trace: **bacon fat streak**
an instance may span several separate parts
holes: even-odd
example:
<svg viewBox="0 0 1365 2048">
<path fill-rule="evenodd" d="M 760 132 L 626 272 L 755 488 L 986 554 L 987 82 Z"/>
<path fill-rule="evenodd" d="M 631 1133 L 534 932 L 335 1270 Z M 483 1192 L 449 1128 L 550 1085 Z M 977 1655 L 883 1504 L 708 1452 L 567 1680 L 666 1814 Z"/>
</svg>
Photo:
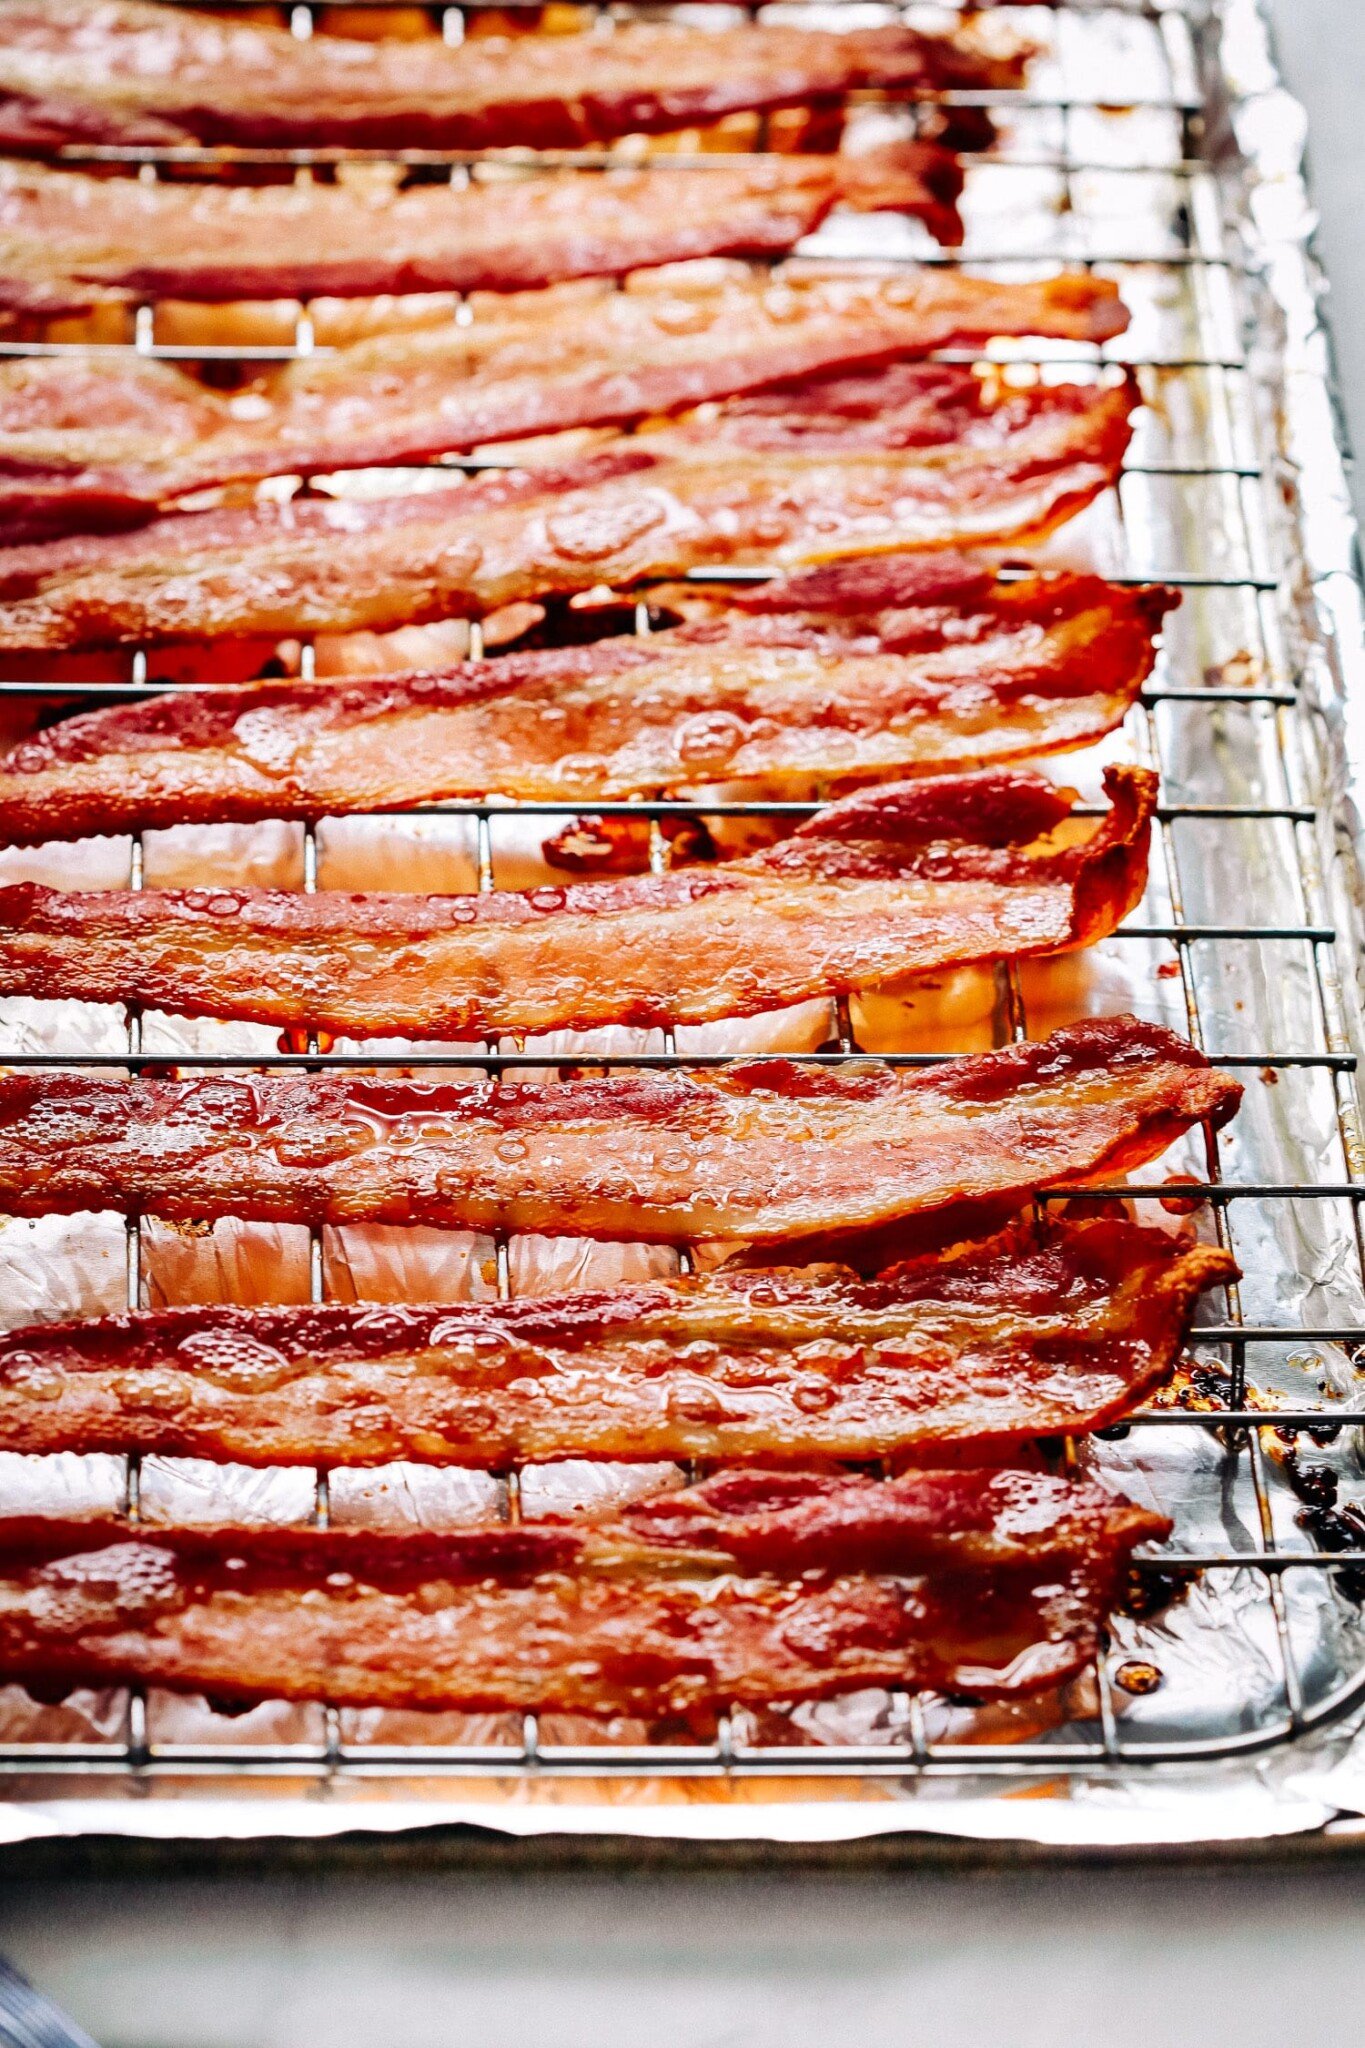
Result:
<svg viewBox="0 0 1365 2048">
<path fill-rule="evenodd" d="M 185 372 L 127 351 L 13 359 L 0 367 L 0 540 L 17 541 L 84 527 L 135 524 L 186 493 L 229 482 L 399 464 L 511 439 L 665 413 L 784 381 L 905 358 L 1008 333 L 1103 339 L 1127 319 L 1113 284 L 1081 275 L 1016 286 L 928 270 L 889 280 L 649 281 L 629 293 L 579 286 L 526 294 L 482 309 L 472 322 L 385 336 L 295 364 L 241 392 L 219 395 Z"/>
<path fill-rule="evenodd" d="M 471 1305 L 190 1308 L 15 1330 L 0 1338 L 0 1450 L 28 1453 L 135 1451 L 251 1464 L 370 1465 L 402 1460 L 492 1467 L 553 1458 L 758 1460 L 877 1459 L 964 1443 L 985 1452 L 1035 1437 L 1096 1429 L 1118 1420 L 1170 1376 L 1198 1294 L 1237 1275 L 1227 1253 L 1104 1219 L 1025 1230 L 905 1263 L 870 1281 L 837 1267 L 719 1272 L 604 1291 Z"/>
<path fill-rule="evenodd" d="M 155 1531 L 109 1522 L 0 1522 L 0 1664 L 12 1678 L 92 1683 L 145 1682 L 232 1698 L 324 1698 L 337 1704 L 660 1713 L 821 1697 L 870 1685 L 934 1686 L 987 1699 L 1029 1693 L 1063 1681 L 1092 1656 L 1137 1544 L 1166 1536 L 1167 1521 L 1090 1485 L 1028 1473 L 923 1472 L 888 1481 L 726 1471 L 690 1490 L 656 1496 L 592 1523 L 477 1527 L 444 1534 L 228 1528 Z"/>
<path fill-rule="evenodd" d="M 758 588 L 661 587 L 653 599 L 689 621 L 673 631 L 466 662 L 442 672 L 342 682 L 275 683 L 189 692 L 67 719 L 0 755 L 0 838 L 13 845 L 186 823 L 383 811 L 497 793 L 529 801 L 610 800 L 681 792 L 722 781 L 741 794 L 801 799 L 817 788 L 977 767 L 1089 744 L 1120 723 L 1152 668 L 1154 635 L 1179 594 L 1160 585 L 1125 589 L 1091 576 L 1064 574 L 997 581 L 988 566 L 949 555 L 878 556 L 776 578 Z"/>
<path fill-rule="evenodd" d="M 388 628 L 489 612 L 515 601 L 744 561 L 787 567 L 881 549 L 983 544 L 1045 534 L 1115 481 L 1129 437 L 1135 386 L 1043 386 L 991 396 L 970 371 L 935 365 L 898 365 L 886 372 L 813 380 L 793 390 L 731 401 L 717 417 L 638 436 L 568 466 L 480 478 L 456 488 L 357 502 L 311 501 L 169 516 L 136 533 L 61 540 L 0 550 L 0 648 L 56 651 L 163 641 Z"/>
<path fill-rule="evenodd" d="M 368 1220 L 664 1242 L 733 1238 L 763 1243 L 864 1231 L 914 1220 L 934 1224 L 1017 1208 L 1034 1193 L 1149 1160 L 1197 1120 L 1219 1125 L 1234 1113 L 1242 1089 L 1175 1034 L 1129 1016 L 1083 1021 L 1045 1039 L 915 1072 L 876 1065 L 820 1069 L 768 1058 L 711 1070 L 633 1071 L 570 1082 L 479 1081 L 467 1085 L 331 1076 L 109 1081 L 65 1073 L 0 1075 L 0 1208 L 15 1214 L 111 1209 L 193 1219 L 230 1215 L 317 1223 Z"/>
<path fill-rule="evenodd" d="M 478 37 L 452 49 L 433 39 L 366 42 L 323 34 L 301 42 L 283 29 L 128 0 L 5 0 L 0 7 L 0 148 L 42 155 L 66 143 L 157 143 L 470 149 L 497 147 L 570 148 L 627 134 L 679 130 L 744 111 L 828 102 L 859 88 L 1012 87 L 1022 83 L 1029 45 L 992 46 L 968 28 L 938 36 L 899 25 L 837 33 L 779 26 L 626 25 L 612 35 Z"/>
</svg>

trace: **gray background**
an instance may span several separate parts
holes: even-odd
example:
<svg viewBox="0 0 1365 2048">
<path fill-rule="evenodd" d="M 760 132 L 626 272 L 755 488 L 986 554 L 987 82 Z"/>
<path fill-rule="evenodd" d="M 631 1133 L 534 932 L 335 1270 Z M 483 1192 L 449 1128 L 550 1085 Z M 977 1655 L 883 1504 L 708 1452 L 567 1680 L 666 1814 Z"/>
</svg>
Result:
<svg viewBox="0 0 1365 2048">
<path fill-rule="evenodd" d="M 230 1880 L 36 1881 L 0 1883 L 0 1943 L 111 2048 L 595 2048 L 862 2048 L 869 2043 L 959 2048 L 1310 2048 L 1360 2038 L 1359 1946 L 1365 1897 L 1365 1860 L 1326 1870 L 1288 1862 L 1258 1869 L 1191 1870 L 1178 1864 L 1055 1870 L 884 1871 L 877 1876 L 727 1875 L 447 1872 Z M 1365 0 L 1270 0 L 1287 81 L 1309 107 L 1322 248 L 1333 286 L 1328 305 L 1356 447 L 1365 439 Z"/>
<path fill-rule="evenodd" d="M 1365 218 L 1365 4 L 1360 0 L 1263 0 L 1273 21 L 1281 68 L 1288 84 L 1308 109 L 1311 136 L 1309 174 L 1320 217 L 1319 245 L 1331 285 L 1324 307 L 1332 332 L 1354 448 L 1365 456 Z M 1365 512 L 1361 469 L 1357 467 L 1355 481 L 1357 511 Z"/>
</svg>

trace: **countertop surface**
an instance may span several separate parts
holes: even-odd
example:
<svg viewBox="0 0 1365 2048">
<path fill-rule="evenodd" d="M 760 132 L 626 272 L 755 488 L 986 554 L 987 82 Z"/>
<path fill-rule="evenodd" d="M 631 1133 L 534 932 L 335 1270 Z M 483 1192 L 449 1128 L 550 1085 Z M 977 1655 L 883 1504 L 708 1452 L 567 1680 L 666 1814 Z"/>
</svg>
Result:
<svg viewBox="0 0 1365 2048">
<path fill-rule="evenodd" d="M 1359 2034 L 1359 1939 L 1365 1900 L 1365 1854 L 1329 1868 L 1288 1862 L 1256 1868 L 917 1869 L 848 1876 L 555 1872 L 338 1873 L 301 1877 L 6 1881 L 0 1863 L 0 1947 L 72 2010 L 105 2048 L 580 2048 L 840 2048 L 869 2042 L 979 2048 L 1312 2048 Z M 1354 441 L 1365 442 L 1365 0 L 1270 0 L 1286 79 L 1310 109 L 1312 175 L 1331 290 L 1327 304 Z"/>
<path fill-rule="evenodd" d="M 1333 1868 L 886 1871 L 846 1878 L 763 1875 L 440 1874 L 37 1884 L 5 1901 L 0 1943 L 109 2048 L 868 2048 L 1308 2048 L 1357 2039 L 1365 1859 Z"/>
</svg>

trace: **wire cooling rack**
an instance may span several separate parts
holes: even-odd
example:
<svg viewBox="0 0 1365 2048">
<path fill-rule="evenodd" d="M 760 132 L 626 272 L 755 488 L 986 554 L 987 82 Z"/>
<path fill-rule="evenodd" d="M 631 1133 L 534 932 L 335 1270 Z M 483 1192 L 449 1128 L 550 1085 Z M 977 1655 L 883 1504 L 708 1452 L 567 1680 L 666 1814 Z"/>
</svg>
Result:
<svg viewBox="0 0 1365 2048">
<path fill-rule="evenodd" d="M 1126 1623 L 1083 1682 L 1038 1717 L 976 1714 L 928 1697 L 884 1697 L 852 1740 L 848 1723 L 795 1718 L 786 1729 L 723 1715 L 709 1740 L 646 1739 L 631 1729 L 584 1741 L 528 1717 L 489 1740 L 359 1739 L 352 1718 L 320 1702 L 302 1740 L 235 1736 L 226 1718 L 196 1740 L 162 1739 L 146 1697 L 134 1690 L 98 1740 L 2 1742 L 0 1776 L 19 1778 L 273 1775 L 412 1778 L 576 1772 L 596 1779 L 713 1776 L 972 1778 L 1208 1761 L 1275 1749 L 1339 1719 L 1365 1698 L 1365 1658 L 1348 1652 L 1365 1560 L 1365 1518 L 1350 1514 L 1353 1365 L 1365 1351 L 1365 1155 L 1359 1113 L 1353 966 L 1318 728 L 1303 692 L 1302 564 L 1293 517 L 1283 512 L 1281 454 L 1247 343 L 1265 300 L 1231 218 L 1220 90 L 1217 7 L 1135 0 L 1124 6 L 1003 10 L 1047 45 L 1036 88 L 1014 93 L 946 93 L 936 101 L 991 108 L 1002 134 L 996 153 L 970 159 L 968 245 L 953 255 L 860 222 L 848 243 L 835 222 L 808 245 L 820 258 L 959 263 L 1025 274 L 1063 258 L 1113 275 L 1139 312 L 1130 335 L 1102 348 L 1008 349 L 1011 375 L 1104 376 L 1118 362 L 1136 371 L 1148 407 L 1108 519 L 1105 574 L 1180 585 L 1186 601 L 1124 736 L 1129 751 L 1163 771 L 1148 902 L 1099 952 L 1110 971 L 1249 1084 L 1248 1105 L 1228 1133 L 1203 1132 L 1178 1188 L 1243 1260 L 1248 1286 L 1228 1288 L 1192 1333 L 1206 1399 L 1197 1407 L 1148 1408 L 1095 1444 L 1058 1446 L 1060 1461 L 1119 1459 L 1128 1475 L 1153 1475 L 1178 1524 L 1172 1548 L 1141 1563 L 1143 1577 L 1203 1574 L 1176 1645 Z M 730 1055 L 681 1049 L 670 1031 L 646 1051 L 406 1050 L 384 1058 L 307 1043 L 281 1052 L 158 1052 L 133 1013 L 120 1051 L 6 1051 L 10 1066 L 369 1068 L 697 1065 Z M 481 176 L 480 161 L 465 154 L 78 147 L 63 156 L 148 177 L 230 166 L 324 178 L 346 156 L 381 154 L 416 178 Z M 1168 1652 L 1200 1678 L 1209 1630 L 1232 1626 L 1256 1644 L 1229 1693 L 1163 1712 L 1157 1684 Z M 152 305 L 136 310 L 124 346 L 160 359 L 258 365 L 313 353 L 313 321 L 302 306 L 287 346 L 163 344 Z M 1051 1029 L 1048 984 L 1011 963 L 997 972 L 989 1036 L 1001 1044 Z M 813 804 L 596 804 L 592 813 L 651 821 L 651 861 L 662 865 L 668 820 L 808 814 Z M 824 1044 L 795 1056 L 832 1064 L 868 1056 L 921 1065 L 963 1050 L 886 1051 L 842 1003 Z M 496 887 L 502 806 L 462 802 L 404 814 L 471 820 L 479 888 Z M 60 689 L 61 708 L 162 694 L 140 650 L 121 676 Z M 1323 1512 L 1296 1459 L 1304 1434 L 1335 1459 L 1343 1512 Z M 146 1219 L 132 1218 L 125 1237 L 128 1305 L 146 1301 Z M 1083 1194 L 1171 1202 L 1169 1160 L 1146 1180 Z M 326 852 L 317 821 L 302 827 L 301 887 L 318 887 Z M 538 159 L 533 174 L 618 162 L 620 152 L 570 152 Z M 1008 178 L 1029 204 L 972 212 L 973 195 Z M 327 1246 L 315 1231 L 308 1256 L 311 1297 L 328 1294 Z M 471 9 L 428 9 L 447 42 L 461 41 Z M 0 677 L 0 697 L 57 700 L 51 686 Z M 329 11 L 298 5 L 283 12 L 301 38 Z M 72 343 L 9 340 L 4 354 L 60 353 Z M 316 1475 L 312 1511 L 323 1522 L 333 1510 L 327 1474 Z M 705 171 L 725 157 L 697 150 L 662 159 Z M 502 1511 L 519 1513 L 519 1475 L 500 1475 Z M 126 1508 L 141 1513 L 141 1467 L 128 1460 Z M 567 821 L 564 806 L 519 805 L 512 816 Z M 497 1289 L 511 1291 L 509 1244 L 495 1244 Z M 147 849 L 133 840 L 127 881 L 142 887 Z M 637 633 L 652 629 L 647 590 L 634 609 Z M 1116 53 L 1126 114 L 1112 105 Z M 633 10 L 596 10 L 601 30 Z"/>
</svg>

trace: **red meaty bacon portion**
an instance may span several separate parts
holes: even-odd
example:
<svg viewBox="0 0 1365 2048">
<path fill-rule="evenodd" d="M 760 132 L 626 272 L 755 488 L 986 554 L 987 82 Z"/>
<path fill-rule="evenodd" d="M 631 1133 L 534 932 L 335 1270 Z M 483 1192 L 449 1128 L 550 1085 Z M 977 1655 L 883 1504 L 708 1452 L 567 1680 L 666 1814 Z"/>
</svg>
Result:
<svg viewBox="0 0 1365 2048">
<path fill-rule="evenodd" d="M 642 1713 L 651 1715 L 827 1696 L 869 1685 L 935 1686 L 989 1699 L 1033 1692 L 1071 1676 L 1093 1653 L 1139 1543 L 1164 1539 L 1167 1521 L 1093 1486 L 1031 1473 L 920 1472 L 890 1481 L 726 1471 L 690 1490 L 653 1497 L 589 1524 L 541 1523 L 438 1534 L 232 1528 L 154 1531 L 116 1522 L 0 1522 L 0 1667 L 17 1679 L 152 1683 L 230 1698 L 323 1698 L 339 1704 Z"/>
<path fill-rule="evenodd" d="M 1223 1123 L 1235 1111 L 1242 1089 L 1180 1038 L 1129 1016 L 1077 1023 L 1043 1040 L 914 1072 L 877 1065 L 817 1069 L 772 1058 L 701 1071 L 621 1071 L 574 1082 L 477 1081 L 466 1085 L 330 1076 L 108 1081 L 66 1073 L 0 1075 L 0 1208 L 15 1215 L 111 1208 L 194 1220 L 229 1215 L 310 1222 L 373 1220 L 664 1242 L 730 1238 L 762 1243 L 863 1232 L 894 1223 L 942 1226 L 1017 1207 L 1036 1193 L 1151 1159 L 1193 1122 Z"/>
<path fill-rule="evenodd" d="M 1119 330 L 1127 319 L 1113 284 L 1076 275 L 1016 286 L 927 270 L 898 280 L 697 283 L 682 280 L 625 293 L 579 287 L 516 296 L 471 322 L 387 336 L 296 364 L 240 394 L 220 395 L 174 367 L 126 353 L 14 359 L 0 367 L 0 537 L 14 541 L 94 524 L 136 523 L 183 494 L 221 483 L 421 461 L 441 453 L 579 426 L 628 421 L 839 368 L 875 364 L 1003 334 L 1032 333 L 1098 339 Z"/>
<path fill-rule="evenodd" d="M 1119 724 L 1153 666 L 1153 637 L 1178 594 L 1161 586 L 1122 588 L 1091 576 L 1058 574 L 1003 581 L 971 558 L 950 555 L 874 556 L 746 587 L 668 586 L 652 595 L 689 622 L 672 631 L 467 662 L 444 672 L 346 682 L 274 683 L 182 693 L 68 719 L 0 755 L 0 838 L 16 844 L 185 823 L 382 811 L 498 793 L 529 801 L 611 800 L 676 792 L 719 780 L 743 793 L 800 799 L 817 787 L 976 767 L 1088 744 Z"/>
<path fill-rule="evenodd" d="M 323 34 L 301 43 L 283 29 L 128 0 L 5 0 L 0 9 L 0 148 L 38 155 L 70 142 L 479 149 L 512 145 L 559 148 L 710 123 L 734 112 L 833 102 L 860 88 L 1014 87 L 1021 84 L 1031 47 L 963 29 L 936 36 L 899 25 L 841 33 L 777 26 L 628 25 L 612 36 L 477 38 L 451 49 L 434 40 L 361 42 Z"/>
<path fill-rule="evenodd" d="M 405 1459 L 499 1468 L 521 1461 L 561 1458 L 758 1460 L 877 1459 L 967 1442 L 979 1451 L 1113 1423 L 1170 1375 L 1198 1294 L 1237 1275 L 1226 1253 L 1106 1219 L 1026 1230 L 906 1263 L 871 1281 L 836 1267 L 731 1271 L 551 1298 L 410 1307 L 193 1308 L 15 1330 L 0 1338 L 0 1449 L 27 1453 L 139 1451 L 256 1464 L 365 1465 Z"/>
<path fill-rule="evenodd" d="M 756 156 L 683 169 L 659 165 L 636 171 L 567 170 L 471 184 L 368 189 L 336 184 L 254 187 L 102 178 L 19 163 L 0 163 L 0 309 L 41 318 L 152 298 L 207 302 L 450 292 L 523 292 L 570 279 L 623 276 L 643 268 L 705 256 L 782 256 L 837 206 L 917 215 L 946 243 L 960 243 L 961 165 L 935 145 L 903 143 L 855 154 L 806 157 Z"/>
<path fill-rule="evenodd" d="M 921 780 L 847 798 L 807 819 L 790 839 L 747 857 L 607 881 L 478 895 L 428 896 L 234 889 L 62 892 L 25 882 L 0 889 L 0 994 L 82 998 L 366 1036 L 469 1037 L 621 1024 L 697 1023 L 872 989 L 907 976 L 963 964 L 1044 954 L 1091 943 L 1110 932 L 1142 895 L 1158 777 L 1146 769 L 1110 767 L 1104 780 L 1114 808 L 1100 821 L 1070 820 L 1070 795 L 1023 769 Z"/>
<path fill-rule="evenodd" d="M 138 533 L 65 540 L 0 550 L 0 648 L 56 651 L 160 641 L 375 629 L 486 613 L 515 601 L 742 561 L 788 566 L 874 550 L 1000 542 L 1048 532 L 1115 481 L 1130 434 L 1135 387 L 1043 386 L 991 395 L 970 372 L 934 365 L 900 365 L 884 373 L 817 380 L 790 391 L 732 401 L 719 416 L 638 437 L 569 466 L 480 478 L 459 487 L 363 502 L 311 501 L 164 517 Z"/>
</svg>

